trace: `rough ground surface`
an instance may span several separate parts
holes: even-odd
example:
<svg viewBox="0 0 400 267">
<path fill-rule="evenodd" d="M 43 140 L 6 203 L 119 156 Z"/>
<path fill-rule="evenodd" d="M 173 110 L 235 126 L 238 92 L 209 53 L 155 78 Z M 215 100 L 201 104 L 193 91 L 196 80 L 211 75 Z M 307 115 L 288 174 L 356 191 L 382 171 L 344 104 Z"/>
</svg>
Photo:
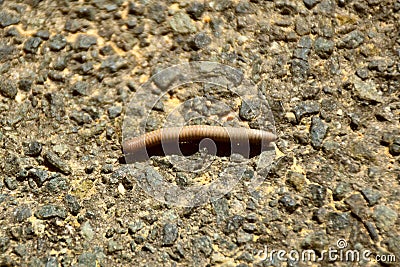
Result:
<svg viewBox="0 0 400 267">
<path fill-rule="evenodd" d="M 0 266 L 186 266 L 222 265 L 227 266 L 303 266 L 304 263 L 262 260 L 255 255 L 264 249 L 313 249 L 318 254 L 329 248 L 335 249 L 338 238 L 346 240 L 348 249 L 369 250 L 375 255 L 396 255 L 397 263 L 385 262 L 390 266 L 398 266 L 400 259 L 400 75 L 400 2 L 396 0 L 353 0 L 241 1 L 229 0 L 198 2 L 184 1 L 63 1 L 37 0 L 15 1 L 0 0 L 0 191 Z M 126 105 L 138 86 L 163 67 L 195 60 L 211 60 L 242 69 L 268 99 L 274 115 L 279 139 L 277 146 L 283 155 L 274 165 L 262 186 L 251 195 L 240 185 L 222 199 L 198 208 L 175 208 L 158 202 L 147 196 L 127 173 L 127 166 L 121 162 L 121 129 Z M 345 262 L 326 261 L 316 266 L 348 266 Z M 176 173 L 177 179 L 185 180 L 185 174 Z M 154 120 L 153 128 L 159 128 L 161 122 Z M 153 164 L 164 165 L 162 157 Z M 157 109 L 163 117 L 163 107 Z M 359 265 L 376 266 L 365 262 Z"/>
</svg>

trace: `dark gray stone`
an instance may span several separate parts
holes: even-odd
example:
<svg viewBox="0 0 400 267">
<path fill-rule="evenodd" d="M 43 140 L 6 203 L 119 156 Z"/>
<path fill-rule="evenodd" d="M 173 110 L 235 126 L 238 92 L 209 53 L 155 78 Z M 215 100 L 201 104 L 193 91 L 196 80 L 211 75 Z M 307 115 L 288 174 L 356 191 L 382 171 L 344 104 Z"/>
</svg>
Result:
<svg viewBox="0 0 400 267">
<path fill-rule="evenodd" d="M 32 53 L 34 54 L 35 53 L 39 50 L 38 49 L 42 42 L 42 39 L 38 37 L 30 37 L 25 43 L 23 48 L 25 52 Z"/>
<path fill-rule="evenodd" d="M 173 30 L 174 31 L 178 33 L 184 33 L 182 34 L 188 33 L 192 33 L 196 32 L 196 28 L 191 19 L 186 13 L 180 12 L 176 12 L 173 17 L 170 21 L 170 25 Z"/>
<path fill-rule="evenodd" d="M 0 237 L 0 251 L 1 253 L 5 253 L 9 246 L 10 241 L 8 237 Z"/>
<path fill-rule="evenodd" d="M 379 239 L 379 235 L 377 230 L 375 226 L 372 222 L 368 221 L 366 221 L 365 223 L 364 221 L 364 226 L 365 226 L 373 241 L 374 240 L 376 243 Z"/>
<path fill-rule="evenodd" d="M 325 203 L 326 196 L 327 194 L 327 190 L 325 187 L 318 185 L 313 184 L 309 186 L 309 187 L 312 199 L 311 197 L 311 199 L 314 206 L 318 207 L 318 208 L 323 206 Z"/>
<path fill-rule="evenodd" d="M 41 207 L 35 212 L 35 216 L 40 219 L 49 219 L 58 217 L 59 218 L 64 219 L 67 217 L 67 213 L 64 207 L 63 207 L 56 205 L 50 204 Z"/>
<path fill-rule="evenodd" d="M 88 114 L 87 113 L 74 110 L 70 116 L 71 119 L 78 123 L 78 125 L 82 125 L 91 123 L 92 121 L 91 116 Z"/>
<path fill-rule="evenodd" d="M 311 48 L 313 43 L 312 39 L 308 36 L 305 36 L 301 37 L 297 45 L 297 47 L 302 48 L 312 49 Z"/>
<path fill-rule="evenodd" d="M 374 71 L 381 72 L 381 73 L 386 71 L 388 67 L 388 62 L 386 60 L 382 59 L 374 59 L 376 60 L 371 60 L 368 65 L 368 69 L 372 71 Z"/>
<path fill-rule="evenodd" d="M 120 116 L 122 112 L 122 107 L 120 106 L 114 106 L 109 108 L 108 109 L 108 115 L 110 119 L 114 119 Z"/>
<path fill-rule="evenodd" d="M 400 138 L 400 136 L 398 137 L 397 136 L 397 134 L 392 132 L 386 132 L 382 134 L 381 143 L 382 145 L 387 146 L 388 146 L 393 143 L 393 142 L 396 138 L 399 138 Z"/>
<path fill-rule="evenodd" d="M 18 83 L 18 89 L 22 90 L 23 91 L 28 92 L 32 89 L 31 88 L 33 82 L 32 79 L 28 79 L 29 78 L 25 79 L 20 79 Z"/>
<path fill-rule="evenodd" d="M 4 179 L 4 183 L 6 187 L 10 190 L 14 190 L 17 189 L 18 185 L 18 183 L 15 178 L 11 177 L 5 177 Z"/>
<path fill-rule="evenodd" d="M 112 254 L 119 251 L 123 250 L 124 247 L 123 246 L 121 243 L 114 240 L 109 240 L 108 243 L 108 251 L 111 255 Z"/>
<path fill-rule="evenodd" d="M 53 69 L 56 70 L 60 71 L 64 70 L 67 66 L 68 60 L 68 56 L 62 55 L 61 55 L 57 57 L 53 63 Z"/>
<path fill-rule="evenodd" d="M 304 5 L 309 9 L 311 9 L 317 5 L 320 1 L 321 0 L 303 0 Z"/>
<path fill-rule="evenodd" d="M 71 90 L 73 95 L 76 96 L 82 96 L 87 95 L 87 91 L 89 87 L 89 84 L 87 82 L 79 81 L 72 85 Z"/>
<path fill-rule="evenodd" d="M 72 174 L 71 173 L 71 169 L 69 165 L 60 158 L 54 153 L 50 151 L 49 150 L 46 154 L 45 152 L 44 159 L 45 159 L 47 164 L 54 168 L 58 171 L 66 175 Z"/>
<path fill-rule="evenodd" d="M 330 40 L 324 39 L 326 38 L 318 37 L 314 43 L 314 47 L 315 51 L 320 57 L 320 58 L 325 59 L 329 58 L 329 57 L 333 52 L 334 46 L 334 42 Z"/>
<path fill-rule="evenodd" d="M 147 251 L 154 254 L 157 250 L 157 248 L 152 245 L 151 244 L 146 242 L 143 246 L 142 249 L 145 251 Z"/>
<path fill-rule="evenodd" d="M 98 266 L 97 262 L 97 258 L 96 254 L 88 252 L 83 252 L 78 258 L 78 262 L 79 266 L 95 267 Z"/>
<path fill-rule="evenodd" d="M 63 176 L 62 178 L 59 174 L 55 174 L 57 175 L 51 177 L 49 181 L 46 185 L 46 190 L 51 193 L 54 194 L 58 194 L 62 192 L 66 192 L 69 188 L 68 182 Z"/>
<path fill-rule="evenodd" d="M 144 227 L 146 226 L 144 222 L 143 221 L 139 219 L 139 220 L 132 222 L 134 223 L 129 224 L 128 228 L 128 232 L 132 235 L 135 234 Z"/>
<path fill-rule="evenodd" d="M 360 68 L 362 69 L 358 69 L 356 72 L 356 75 L 363 80 L 367 79 L 369 76 L 369 72 L 367 68 Z"/>
<path fill-rule="evenodd" d="M 20 223 L 26 220 L 30 217 L 31 217 L 32 213 L 31 208 L 27 206 L 19 206 L 21 207 L 17 207 L 14 211 L 14 217 L 16 221 Z"/>
<path fill-rule="evenodd" d="M 30 169 L 28 173 L 28 177 L 33 179 L 39 188 L 40 187 L 45 183 L 43 182 L 45 182 L 49 179 L 49 175 L 47 171 L 45 170 L 44 170 L 33 168 L 34 169 Z"/>
<path fill-rule="evenodd" d="M 204 3 L 198 2 L 191 2 L 187 8 L 186 7 L 186 12 L 189 14 L 192 19 L 199 20 L 203 14 L 205 10 L 205 6 Z"/>
<path fill-rule="evenodd" d="M 14 253 L 20 257 L 25 257 L 27 254 L 27 249 L 25 244 L 19 244 L 13 249 Z"/>
<path fill-rule="evenodd" d="M 18 91 L 17 88 L 13 82 L 8 80 L 2 79 L 0 79 L 0 93 L 5 97 L 12 99 L 14 99 L 17 94 Z"/>
<path fill-rule="evenodd" d="M 35 33 L 35 37 L 38 37 L 44 40 L 48 40 L 50 36 L 50 32 L 47 30 L 40 30 Z"/>
<path fill-rule="evenodd" d="M 369 205 L 372 206 L 373 206 L 378 203 L 382 196 L 380 192 L 376 190 L 369 188 L 364 188 L 366 189 L 362 189 L 361 191 L 364 197 L 368 202 Z"/>
<path fill-rule="evenodd" d="M 295 26 L 295 30 L 298 35 L 302 36 L 310 33 L 311 29 L 310 28 L 309 22 L 305 19 L 301 17 L 299 17 L 296 22 Z"/>
<path fill-rule="evenodd" d="M 357 193 L 355 194 L 353 194 L 345 200 L 345 205 L 346 203 L 349 207 L 351 211 L 353 216 L 362 220 L 364 220 L 368 218 L 367 211 L 367 206 L 365 201 L 361 194 Z"/>
<path fill-rule="evenodd" d="M 373 213 L 373 217 L 376 223 L 376 226 L 382 231 L 389 231 L 393 230 L 393 226 L 394 226 L 398 218 L 398 216 L 397 212 L 390 208 L 386 206 L 382 205 L 377 205 L 379 206 L 375 206 Z"/>
<path fill-rule="evenodd" d="M 66 21 L 64 28 L 64 30 L 72 33 L 76 33 L 77 32 L 85 26 L 82 22 L 76 19 L 70 19 Z"/>
<path fill-rule="evenodd" d="M 0 43 L 0 62 L 5 61 L 9 59 L 13 56 L 14 52 L 15 51 L 14 46 L 9 45 L 5 45 Z"/>
<path fill-rule="evenodd" d="M 104 164 L 101 169 L 101 173 L 105 174 L 109 174 L 113 172 L 113 165 L 111 164 Z"/>
<path fill-rule="evenodd" d="M 152 78 L 154 82 L 157 86 L 158 87 L 163 90 L 168 89 L 168 88 L 175 80 L 179 78 L 179 73 L 176 72 L 178 71 L 171 69 L 166 69 L 161 72 L 162 73 L 155 71 L 153 73 L 154 76 Z"/>
<path fill-rule="evenodd" d="M 358 99 L 363 100 L 374 103 L 384 102 L 382 97 L 378 92 L 376 84 L 372 81 L 363 81 L 357 78 L 354 81 L 354 94 Z"/>
<path fill-rule="evenodd" d="M 314 148 L 321 148 L 322 143 L 327 133 L 329 127 L 318 117 L 316 116 L 315 115 L 312 119 L 310 131 L 311 143 Z"/>
<path fill-rule="evenodd" d="M 216 215 L 216 218 L 217 224 L 221 223 L 226 221 L 226 220 L 229 216 L 229 206 L 228 202 L 225 198 L 221 198 L 212 202 L 212 207 Z"/>
<path fill-rule="evenodd" d="M 101 48 L 99 52 L 100 52 L 101 55 L 107 56 L 115 54 L 115 51 L 112 46 L 108 45 L 105 45 L 105 46 Z"/>
<path fill-rule="evenodd" d="M 374 161 L 376 157 L 375 153 L 373 152 L 371 148 L 371 144 L 368 142 L 364 142 L 360 140 L 358 141 L 354 141 L 349 144 L 348 148 L 348 152 L 351 157 L 359 161 L 361 160 Z"/>
<path fill-rule="evenodd" d="M 32 141 L 28 143 L 24 147 L 24 154 L 28 156 L 35 157 L 39 156 L 42 150 L 42 144 L 36 141 Z"/>
<path fill-rule="evenodd" d="M 113 73 L 118 71 L 121 69 L 129 68 L 128 67 L 128 62 L 120 56 L 114 55 L 106 58 L 102 63 L 100 69 L 105 70 L 106 70 L 111 73 Z"/>
<path fill-rule="evenodd" d="M 254 261 L 254 257 L 251 253 L 247 252 L 245 252 L 241 253 L 238 257 L 234 258 L 239 261 L 243 261 L 248 263 L 252 263 Z M 238 267 L 246 267 L 250 266 L 244 263 L 242 263 L 238 265 L 235 266 Z"/>
<path fill-rule="evenodd" d="M 112 184 L 122 183 L 125 188 L 125 189 L 130 190 L 133 188 L 133 184 L 134 178 L 131 171 L 130 167 L 126 166 L 121 166 L 112 173 L 109 180 L 109 183 Z"/>
<path fill-rule="evenodd" d="M 326 222 L 326 217 L 328 213 L 327 209 L 323 207 L 321 207 L 313 212 L 313 214 L 312 219 L 316 221 L 321 224 Z"/>
<path fill-rule="evenodd" d="M 279 10 L 280 14 L 285 15 L 292 16 L 297 13 L 297 7 L 295 3 L 291 1 L 277 0 L 279 1 L 275 1 L 275 5 L 278 10 Z"/>
<path fill-rule="evenodd" d="M 207 236 L 201 236 L 203 237 L 196 238 L 192 240 L 193 247 L 201 252 L 206 256 L 207 256 L 211 255 L 212 251 L 213 251 L 211 238 Z"/>
<path fill-rule="evenodd" d="M 244 120 L 251 121 L 258 117 L 260 114 L 260 108 L 258 104 L 257 106 L 257 103 L 242 100 L 241 105 L 239 111 L 239 116 Z"/>
<path fill-rule="evenodd" d="M 253 14 L 255 12 L 253 8 L 249 2 L 244 0 L 241 0 L 237 5 L 235 9 L 235 10 L 237 14 Z"/>
<path fill-rule="evenodd" d="M 61 82 L 65 82 L 65 78 L 63 74 L 57 71 L 51 70 L 48 73 L 48 78 L 52 80 L 52 81 Z"/>
<path fill-rule="evenodd" d="M 248 233 L 253 233 L 257 230 L 257 226 L 253 223 L 244 223 L 242 227 L 243 230 Z"/>
<path fill-rule="evenodd" d="M 232 1 L 230 0 L 220 0 L 215 2 L 213 3 L 215 3 L 214 8 L 215 11 L 220 11 L 218 12 L 224 11 L 230 7 L 231 7 L 232 3 Z"/>
<path fill-rule="evenodd" d="M 174 244 L 178 236 L 178 226 L 174 223 L 168 223 L 164 225 L 163 229 L 163 233 L 162 244 L 165 246 L 170 246 Z"/>
<path fill-rule="evenodd" d="M 299 204 L 288 194 L 286 194 L 279 199 L 279 203 L 284 207 L 287 212 L 291 213 L 295 211 L 298 208 Z"/>
<path fill-rule="evenodd" d="M 95 20 L 95 17 L 96 13 L 94 8 L 90 6 L 80 6 L 76 11 L 77 14 L 79 18 L 83 18 L 91 21 Z"/>
<path fill-rule="evenodd" d="M 189 42 L 190 47 L 194 50 L 198 50 L 203 48 L 207 46 L 211 43 L 211 39 L 207 34 L 202 32 L 195 35 L 193 39 Z"/>
<path fill-rule="evenodd" d="M 97 39 L 96 37 L 92 35 L 80 34 L 77 38 L 75 42 L 74 47 L 77 50 L 87 50 L 92 46 L 97 44 Z"/>
<path fill-rule="evenodd" d="M 396 156 L 400 155 L 400 137 L 396 137 L 393 141 L 393 143 L 389 145 L 389 150 L 390 154 L 394 155 L 392 156 Z"/>
<path fill-rule="evenodd" d="M 51 256 L 52 257 L 48 257 L 45 263 L 45 267 L 58 267 L 59 265 L 59 263 L 57 257 Z"/>
<path fill-rule="evenodd" d="M 129 29 L 133 29 L 134 28 L 138 25 L 138 21 L 136 17 L 132 17 L 134 18 L 129 18 L 126 22 L 126 24 Z"/>
<path fill-rule="evenodd" d="M 239 215 L 235 215 L 226 220 L 226 224 L 224 228 L 224 233 L 228 235 L 228 234 L 236 232 L 241 226 L 243 223 L 245 219 L 245 218 Z"/>
<path fill-rule="evenodd" d="M 252 241 L 253 239 L 253 234 L 247 233 L 244 231 L 240 229 L 239 230 L 237 233 L 236 238 L 238 244 L 244 244 Z"/>
<path fill-rule="evenodd" d="M 345 213 L 332 212 L 328 214 L 327 219 L 327 233 L 330 234 L 334 234 L 342 230 L 349 228 L 350 224 L 350 218 L 349 214 Z"/>
<path fill-rule="evenodd" d="M 393 257 L 393 254 L 398 255 L 400 255 L 400 236 L 396 234 L 397 235 L 389 236 L 388 237 L 386 242 L 385 240 L 385 244 L 387 244 L 388 248 L 391 253 L 393 253 L 392 255 Z M 398 2 L 399 4 L 399 10 L 400 8 L 400 2 Z M 388 265 L 392 264 L 388 262 Z M 397 260 L 397 256 L 396 257 Z"/>
<path fill-rule="evenodd" d="M 304 60 L 298 59 L 293 59 L 291 65 L 291 72 L 294 78 L 299 82 L 307 80 L 308 77 L 310 72 L 310 67 L 308 62 Z"/>
<path fill-rule="evenodd" d="M 81 210 L 81 206 L 77 200 L 75 196 L 68 194 L 64 197 L 64 200 L 68 209 L 71 214 L 76 216 L 80 211 Z"/>
<path fill-rule="evenodd" d="M 67 45 L 67 41 L 65 37 L 61 34 L 57 34 L 51 38 L 49 42 L 49 46 L 51 50 L 55 51 L 59 51 L 63 49 Z"/>
<path fill-rule="evenodd" d="M 306 61 L 308 60 L 311 49 L 307 48 L 296 48 L 293 53 L 293 57 L 299 59 L 304 60 L 302 61 Z"/>
<path fill-rule="evenodd" d="M 0 11 L 0 26 L 3 28 L 14 24 L 18 24 L 20 21 L 19 15 L 14 13 L 12 13 L 5 11 Z"/>
<path fill-rule="evenodd" d="M 365 38 L 364 35 L 364 34 L 357 30 L 355 30 L 347 34 L 343 37 L 341 39 L 339 43 L 338 41 L 338 47 L 341 48 L 353 49 L 358 47 L 359 46 L 363 43 Z"/>
<path fill-rule="evenodd" d="M 318 102 L 316 101 L 303 101 L 294 108 L 294 112 L 296 117 L 297 122 L 299 123 L 304 116 L 307 116 L 319 113 L 320 109 L 320 106 Z"/>
<path fill-rule="evenodd" d="M 129 14 L 135 15 L 139 16 L 144 14 L 145 10 L 145 8 L 142 4 L 138 3 L 136 3 L 133 1 L 132 1 L 128 3 L 128 10 Z"/>
<path fill-rule="evenodd" d="M 155 2 L 155 3 L 148 6 L 148 16 L 149 18 L 154 20 L 155 21 L 159 24 L 165 21 L 166 17 L 166 13 L 167 9 L 163 2 L 158 2 L 160 3 Z"/>
<path fill-rule="evenodd" d="M 306 236 L 302 244 L 302 247 L 306 249 L 312 249 L 318 251 L 324 250 L 326 246 L 329 245 L 329 239 L 327 234 L 321 231 L 317 232 L 314 232 Z"/>
</svg>

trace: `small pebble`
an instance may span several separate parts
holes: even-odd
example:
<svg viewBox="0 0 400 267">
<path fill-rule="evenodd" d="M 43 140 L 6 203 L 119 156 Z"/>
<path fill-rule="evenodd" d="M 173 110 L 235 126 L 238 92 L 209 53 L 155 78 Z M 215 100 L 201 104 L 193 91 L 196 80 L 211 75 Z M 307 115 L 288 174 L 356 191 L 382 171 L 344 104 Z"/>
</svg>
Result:
<svg viewBox="0 0 400 267">
<path fill-rule="evenodd" d="M 328 125 L 325 124 L 318 116 L 314 116 L 312 119 L 310 131 L 311 141 L 312 146 L 315 148 L 321 148 L 322 143 L 327 133 L 328 129 Z"/>
<path fill-rule="evenodd" d="M 304 116 L 308 116 L 310 115 L 317 114 L 320 110 L 320 104 L 316 101 L 303 101 L 294 108 L 294 111 L 298 124 Z"/>
<path fill-rule="evenodd" d="M 172 223 L 168 223 L 164 225 L 163 230 L 163 235 L 162 244 L 165 246 L 169 246 L 173 245 L 176 240 L 178 236 L 178 227 L 176 224 Z"/>
<path fill-rule="evenodd" d="M 35 216 L 40 219 L 48 219 L 55 218 L 57 217 L 61 219 L 65 219 L 67 217 L 67 213 L 64 207 L 63 207 L 56 205 L 51 204 L 40 207 L 35 213 Z"/>
<path fill-rule="evenodd" d="M 110 119 L 114 119 L 120 116 L 122 112 L 122 107 L 120 106 L 114 106 L 109 108 L 108 109 L 108 115 Z"/>
<path fill-rule="evenodd" d="M 59 51 L 63 49 L 67 45 L 67 41 L 65 37 L 63 35 L 59 34 L 57 34 L 50 39 L 49 44 L 50 49 L 54 51 Z"/>
<path fill-rule="evenodd" d="M 74 46 L 76 50 L 87 50 L 92 46 L 97 44 L 97 38 L 94 36 L 90 35 L 80 34 L 77 38 L 75 42 Z"/>
<path fill-rule="evenodd" d="M 32 141 L 28 143 L 24 147 L 24 154 L 28 156 L 35 157 L 39 156 L 41 154 L 42 148 L 42 144 L 36 141 Z"/>
<path fill-rule="evenodd" d="M 194 50 L 198 50 L 203 48 L 207 46 L 211 43 L 211 38 L 205 33 L 199 33 L 194 36 L 194 37 L 189 43 L 190 47 Z"/>
<path fill-rule="evenodd" d="M 4 179 L 4 183 L 6 187 L 10 190 L 14 190 L 17 189 L 18 185 L 18 184 L 15 178 L 9 177 L 5 177 Z"/>
<path fill-rule="evenodd" d="M 25 52 L 31 53 L 34 54 L 38 51 L 38 49 L 42 42 L 42 39 L 38 37 L 30 37 L 25 43 L 23 48 Z"/>
<path fill-rule="evenodd" d="M 17 88 L 13 82 L 8 80 L 2 79 L 0 79 L 0 93 L 5 97 L 12 99 L 14 99 L 17 94 Z"/>
<path fill-rule="evenodd" d="M 45 159 L 48 164 L 53 167 L 58 171 L 59 171 L 64 174 L 67 175 L 71 174 L 71 169 L 67 163 L 66 163 L 54 153 L 50 151 L 48 151 L 44 156 Z"/>
</svg>

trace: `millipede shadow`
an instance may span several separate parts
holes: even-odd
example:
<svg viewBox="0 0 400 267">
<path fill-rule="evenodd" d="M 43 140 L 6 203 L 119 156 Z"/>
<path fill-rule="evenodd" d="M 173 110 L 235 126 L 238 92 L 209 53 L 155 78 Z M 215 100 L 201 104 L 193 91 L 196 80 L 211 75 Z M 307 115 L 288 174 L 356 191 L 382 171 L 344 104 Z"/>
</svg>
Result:
<svg viewBox="0 0 400 267">
<path fill-rule="evenodd" d="M 131 154 L 129 153 L 125 154 L 124 159 L 120 159 L 120 162 L 125 164 L 128 163 L 144 161 L 148 159 L 153 156 L 180 155 L 186 156 L 190 156 L 200 151 L 200 142 L 184 142 L 173 148 L 169 147 L 168 152 L 169 153 L 165 153 L 165 145 L 169 144 L 157 144 L 150 146 L 146 146 L 145 150 L 148 153 L 139 153 Z M 241 143 L 237 143 L 233 144 L 229 141 L 225 142 L 219 141 L 214 143 L 216 151 L 213 151 L 216 153 L 208 153 L 215 155 L 219 157 L 228 157 L 234 153 L 239 154 L 246 158 L 252 158 L 258 155 L 264 151 L 273 151 L 275 148 L 269 143 L 266 145 L 259 142 L 246 143 L 246 144 Z"/>
</svg>

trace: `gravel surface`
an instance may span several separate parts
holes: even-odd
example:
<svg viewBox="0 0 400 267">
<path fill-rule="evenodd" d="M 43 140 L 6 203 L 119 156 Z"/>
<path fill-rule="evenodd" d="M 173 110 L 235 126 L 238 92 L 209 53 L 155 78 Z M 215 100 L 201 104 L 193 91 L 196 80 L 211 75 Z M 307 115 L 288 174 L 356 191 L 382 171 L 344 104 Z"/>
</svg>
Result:
<svg viewBox="0 0 400 267">
<path fill-rule="evenodd" d="M 359 262 L 360 266 L 400 266 L 400 1 L 396 0 L 225 0 L 207 1 L 100 0 L 88 1 L 36 0 L 16 1 L 0 0 L 0 266 L 305 266 L 304 262 L 284 261 L 275 254 L 272 258 L 262 259 L 259 254 L 265 250 L 314 250 L 319 257 L 325 250 L 338 248 L 338 240 L 346 241 L 346 249 L 371 251 L 372 257 L 395 255 L 397 262 Z M 277 136 L 277 157 L 263 184 L 251 193 L 246 190 L 246 181 L 254 177 L 254 165 L 245 166 L 245 179 L 224 197 L 199 207 L 183 208 L 161 203 L 147 195 L 138 185 L 121 152 L 122 126 L 128 103 L 140 86 L 158 71 L 175 64 L 200 60 L 214 61 L 240 69 L 268 100 L 275 120 Z M 197 88 L 185 88 L 169 93 L 155 108 L 145 130 L 160 129 L 170 107 L 191 98 Z M 155 157 L 151 163 L 170 180 L 182 187 L 199 182 L 195 175 L 174 169 L 166 157 Z M 228 93 L 205 87 L 209 95 L 220 98 L 228 106 L 236 106 L 235 112 L 251 127 L 253 116 L 246 105 L 237 105 L 235 98 Z M 326 256 L 322 262 L 314 262 L 315 266 L 355 266 L 345 261 L 330 261 Z M 219 175 L 218 166 L 228 159 L 222 158 L 206 173 L 209 181 Z M 227 114 L 223 107 L 210 106 L 206 114 Z M 154 173 L 146 172 L 146 180 L 156 179 Z M 165 80 L 158 80 L 157 87 L 168 86 Z"/>
</svg>

